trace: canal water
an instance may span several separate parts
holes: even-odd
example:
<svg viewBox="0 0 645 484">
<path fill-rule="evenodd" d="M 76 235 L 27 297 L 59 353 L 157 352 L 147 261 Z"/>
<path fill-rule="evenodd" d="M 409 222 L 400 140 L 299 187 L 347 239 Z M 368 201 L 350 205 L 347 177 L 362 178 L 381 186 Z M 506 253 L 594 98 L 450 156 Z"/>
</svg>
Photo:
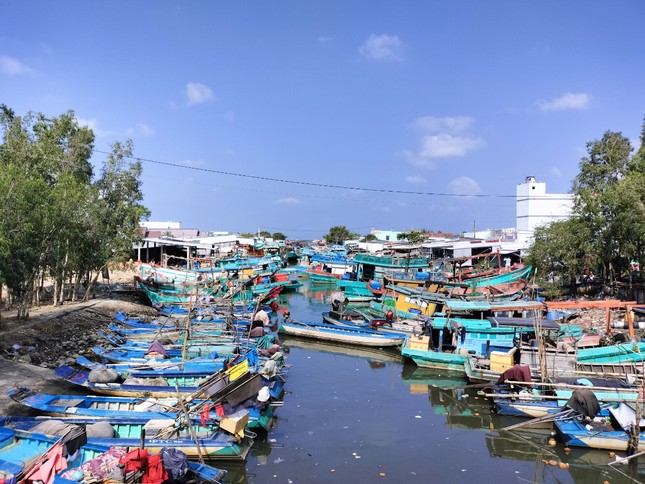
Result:
<svg viewBox="0 0 645 484">
<path fill-rule="evenodd" d="M 457 483 L 622 483 L 645 482 L 645 463 L 607 465 L 613 460 L 606 451 L 585 451 L 573 448 L 567 453 L 563 444 L 549 445 L 551 430 L 506 432 L 498 430 L 520 421 L 501 417 L 490 412 L 490 405 L 478 394 L 479 388 L 468 387 L 465 381 L 434 371 L 419 369 L 412 363 L 405 362 L 397 351 L 345 347 L 282 336 L 282 341 L 288 352 L 284 404 L 276 409 L 275 429 L 265 438 L 257 439 L 245 463 L 217 465 L 228 470 L 225 483 L 367 483 L 382 482 Z M 329 291 L 317 289 L 305 285 L 299 293 L 281 296 L 281 305 L 288 305 L 293 318 L 304 321 L 321 321 L 321 312 L 329 309 Z"/>
</svg>

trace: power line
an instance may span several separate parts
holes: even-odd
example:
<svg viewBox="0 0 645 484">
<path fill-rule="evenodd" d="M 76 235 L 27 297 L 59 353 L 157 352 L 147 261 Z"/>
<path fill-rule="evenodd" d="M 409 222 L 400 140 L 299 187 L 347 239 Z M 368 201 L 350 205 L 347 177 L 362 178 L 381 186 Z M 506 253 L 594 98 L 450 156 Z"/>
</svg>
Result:
<svg viewBox="0 0 645 484">
<path fill-rule="evenodd" d="M 275 178 L 264 176 L 246 174 L 201 167 L 188 166 L 170 162 L 138 157 L 130 156 L 128 158 L 136 161 L 150 163 L 183 169 L 236 177 L 289 184 L 315 187 L 383 193 L 413 195 L 451 197 L 472 198 L 518 198 L 518 195 L 482 194 L 461 194 L 437 192 L 427 192 L 400 190 L 381 188 L 368 188 L 329 184 L 279 178 Z M 93 150 L 97 153 L 109 155 L 112 153 L 99 150 Z M 559 199 L 547 195 L 544 197 L 554 201 Z M 562 198 L 562 200 L 568 200 L 568 198 Z M 532 198 L 541 198 L 533 196 Z"/>
</svg>

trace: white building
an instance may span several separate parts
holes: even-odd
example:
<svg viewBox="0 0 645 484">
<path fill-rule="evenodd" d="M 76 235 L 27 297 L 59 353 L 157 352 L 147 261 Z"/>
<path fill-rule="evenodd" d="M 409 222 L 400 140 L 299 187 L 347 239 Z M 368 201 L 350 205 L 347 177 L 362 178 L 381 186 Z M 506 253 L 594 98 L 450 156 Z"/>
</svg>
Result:
<svg viewBox="0 0 645 484">
<path fill-rule="evenodd" d="M 572 212 L 573 194 L 546 194 L 546 183 L 536 181 L 535 176 L 527 176 L 524 182 L 519 184 L 516 189 L 516 219 L 517 239 L 520 244 L 526 247 L 530 244 L 535 228 L 569 218 Z"/>
</svg>

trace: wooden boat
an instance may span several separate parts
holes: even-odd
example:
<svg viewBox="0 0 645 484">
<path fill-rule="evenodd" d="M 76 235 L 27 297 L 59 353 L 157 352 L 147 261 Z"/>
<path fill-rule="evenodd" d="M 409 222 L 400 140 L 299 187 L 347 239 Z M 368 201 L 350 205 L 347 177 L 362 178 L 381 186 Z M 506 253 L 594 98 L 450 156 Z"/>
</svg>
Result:
<svg viewBox="0 0 645 484">
<path fill-rule="evenodd" d="M 249 362 L 246 360 L 224 371 L 219 371 L 206 378 L 202 372 L 192 375 L 188 372 L 173 376 L 171 372 L 163 376 L 156 375 L 133 377 L 122 382 L 118 381 L 111 381 L 105 382 L 103 378 L 98 381 L 92 381 L 99 378 L 90 378 L 92 372 L 81 369 L 74 368 L 67 365 L 63 365 L 55 370 L 55 374 L 68 382 L 99 394 L 117 396 L 140 397 L 147 397 L 152 396 L 160 398 L 169 397 L 176 397 L 177 393 L 184 394 L 190 394 L 201 393 L 211 387 L 218 386 L 220 380 L 232 381 L 240 379 L 249 373 Z"/>
<path fill-rule="evenodd" d="M 554 382 L 524 384 L 520 383 L 512 383 L 517 391 L 497 390 L 495 394 L 486 394 L 487 398 L 492 398 L 494 410 L 501 415 L 536 418 L 545 416 L 556 412 L 565 406 L 575 390 L 589 387 L 599 402 L 617 405 L 619 402 L 630 401 L 635 402 L 639 400 L 639 391 L 621 380 L 603 378 L 590 376 L 574 378 L 570 377 L 560 377 Z"/>
<path fill-rule="evenodd" d="M 219 422 L 220 418 L 215 409 L 214 404 L 211 410 L 209 400 L 197 399 L 185 401 L 185 411 L 177 398 L 155 398 L 123 397 L 92 395 L 63 395 L 38 393 L 25 387 L 20 387 L 7 391 L 8 395 L 16 402 L 36 410 L 46 415 L 61 417 L 81 417 L 102 419 L 116 417 L 121 418 L 138 419 L 144 421 L 161 418 L 170 418 L 174 419 L 183 418 L 187 412 L 192 420 L 198 421 L 205 416 L 213 422 Z M 271 406 L 267 404 L 257 405 L 255 394 L 248 399 L 249 403 L 242 402 L 234 408 L 229 408 L 228 413 L 234 413 L 242 409 L 241 404 L 249 413 L 247 428 L 269 430 L 272 422 L 273 410 Z M 281 380 L 277 380 L 277 384 L 269 387 L 269 395 L 274 401 L 278 399 L 283 388 Z"/>
<path fill-rule="evenodd" d="M 609 409 L 611 416 L 610 420 L 584 422 L 578 417 L 554 420 L 554 426 L 558 435 L 567 445 L 579 447 L 617 451 L 627 451 L 632 438 L 628 430 L 635 421 L 635 413 L 633 409 L 622 402 L 617 409 Z M 645 451 L 645 432 L 641 430 L 637 437 L 638 445 L 635 451 L 640 452 Z M 637 425 L 642 429 L 643 423 L 642 421 Z"/>
<path fill-rule="evenodd" d="M 101 445 L 108 448 L 114 446 L 125 447 L 130 450 L 144 446 L 149 452 L 158 453 L 165 447 L 175 447 L 190 457 L 196 458 L 201 456 L 207 459 L 219 459 L 244 460 L 253 442 L 246 438 L 239 441 L 237 436 L 216 426 L 202 426 L 201 423 L 192 425 L 192 429 L 178 426 L 173 418 L 153 419 L 146 421 L 124 418 L 104 418 L 99 421 L 95 418 L 71 417 L 62 420 L 47 416 L 31 417 L 11 416 L 13 417 L 0 417 L 0 423 L 5 427 L 19 431 L 42 433 L 42 428 L 59 427 L 61 421 L 65 427 L 77 426 L 84 427 L 86 431 L 88 444 Z M 246 419 L 242 419 L 244 425 Z"/>
<path fill-rule="evenodd" d="M 381 347 L 385 347 L 400 346 L 406 335 L 391 333 L 386 333 L 375 330 L 310 322 L 305 323 L 299 322 L 283 322 L 279 328 L 279 332 L 294 336 L 317 339 L 334 342 L 364 346 Z"/>
<path fill-rule="evenodd" d="M 371 321 L 367 320 L 366 316 L 357 310 L 351 309 L 343 312 L 335 311 L 327 311 L 322 313 L 322 318 L 324 323 L 334 325 L 348 326 L 356 328 L 373 329 Z"/>
<path fill-rule="evenodd" d="M 343 277 L 344 272 L 340 273 L 331 272 L 331 267 L 327 271 L 322 265 L 313 265 L 304 272 L 309 278 L 313 284 L 325 284 L 336 285 L 338 281 Z"/>
<path fill-rule="evenodd" d="M 162 449 L 161 454 L 152 454 L 145 450 L 138 449 L 128 452 L 127 448 L 114 446 L 95 457 L 86 461 L 77 467 L 72 467 L 57 474 L 54 478 L 54 484 L 73 484 L 78 482 L 81 475 L 84 482 L 103 482 L 107 480 L 127 482 L 137 479 L 143 479 L 146 474 L 152 478 L 155 472 L 160 475 L 159 479 L 163 479 L 167 473 L 169 480 L 174 481 L 178 479 L 185 482 L 196 482 L 217 484 L 221 482 L 227 471 L 204 464 L 188 460 L 184 453 L 174 448 Z"/>
<path fill-rule="evenodd" d="M 41 470 L 42 465 L 51 458 L 49 472 L 43 472 L 44 477 L 50 477 L 56 472 L 65 469 L 70 465 L 80 464 L 99 455 L 107 450 L 106 446 L 84 444 L 80 449 L 75 460 L 66 461 L 62 460 L 62 453 L 65 446 L 65 440 L 61 437 L 48 436 L 41 433 L 32 433 L 1 426 L 0 431 L 0 478 L 7 482 L 16 482 L 16 478 L 22 480 L 25 476 Z M 66 437 L 70 439 L 78 437 L 79 433 L 75 432 Z M 0 424 L 2 424 L 2 418 L 0 418 Z"/>
<path fill-rule="evenodd" d="M 179 376 L 186 374 L 193 376 L 208 376 L 222 369 L 226 359 L 210 360 L 212 359 L 199 359 L 189 360 L 183 363 L 171 362 L 153 359 L 143 363 L 138 362 L 105 364 L 96 362 L 83 357 L 76 358 L 76 364 L 91 370 L 108 368 L 117 373 L 120 377 L 125 378 L 132 376 L 136 377 L 141 376 L 145 377 L 166 376 Z M 252 352 L 257 353 L 257 349 L 253 348 L 247 353 L 247 357 L 257 359 L 257 357 L 248 354 Z M 251 366 L 255 366 L 254 362 Z"/>
<path fill-rule="evenodd" d="M 384 274 L 388 274 L 394 272 L 406 272 L 404 273 L 423 271 L 429 269 L 429 260 L 425 257 L 415 257 L 408 254 L 385 256 L 365 254 L 356 254 L 353 259 L 353 262 L 356 266 L 356 280 L 365 281 L 380 279 Z"/>
<path fill-rule="evenodd" d="M 504 303 L 495 303 L 449 300 L 444 303 L 448 311 L 446 317 L 435 317 L 428 320 L 429 326 L 426 331 L 431 334 L 420 336 L 409 336 L 402 348 L 402 354 L 412 359 L 418 366 L 466 372 L 466 362 L 469 355 L 473 355 L 487 358 L 497 352 L 506 353 L 513 349 L 518 341 L 535 334 L 534 322 L 533 318 L 500 316 L 501 314 L 526 315 L 540 311 L 541 303 L 526 301 L 511 301 Z M 464 315 L 470 313 L 471 317 L 451 317 L 452 311 Z M 558 328 L 554 322 L 542 321 L 543 325 Z M 476 319 L 476 315 L 494 314 L 485 319 Z"/>
<path fill-rule="evenodd" d="M 158 352 L 149 352 L 148 349 L 131 347 L 115 348 L 107 348 L 96 346 L 91 348 L 93 353 L 105 361 L 114 363 L 134 361 L 141 362 L 153 359 L 160 359 L 173 362 L 177 362 L 189 360 L 197 358 L 205 358 L 216 359 L 222 356 L 227 356 L 235 354 L 239 345 L 231 344 L 223 344 L 219 345 L 197 346 L 195 347 L 189 346 L 184 353 L 181 349 L 169 349 L 167 357 Z"/>
</svg>

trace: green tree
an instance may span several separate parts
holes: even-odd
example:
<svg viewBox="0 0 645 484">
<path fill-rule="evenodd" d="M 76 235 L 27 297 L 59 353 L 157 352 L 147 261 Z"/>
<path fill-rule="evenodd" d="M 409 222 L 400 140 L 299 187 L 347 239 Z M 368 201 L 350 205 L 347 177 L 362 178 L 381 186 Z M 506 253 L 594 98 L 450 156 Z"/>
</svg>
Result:
<svg viewBox="0 0 645 484">
<path fill-rule="evenodd" d="M 110 261 L 126 257 L 135 242 L 140 239 L 139 221 L 149 213 L 141 203 L 143 198 L 140 188 L 141 167 L 139 163 L 126 164 L 125 159 L 132 157 L 131 142 L 115 144 L 98 180 L 93 181 L 93 169 L 90 160 L 93 151 L 94 135 L 90 129 L 78 126 L 72 111 L 55 118 L 30 113 L 21 118 L 6 106 L 0 105 L 0 126 L 3 138 L 0 149 L 0 281 L 7 285 L 12 303 L 17 304 L 19 317 L 26 317 L 33 299 L 34 289 L 46 275 L 54 281 L 54 303 L 62 302 L 64 284 L 69 281 L 71 296 L 75 297 L 82 278 L 90 280 L 91 272 L 100 270 Z M 91 293 L 91 284 L 84 296 Z"/>
<path fill-rule="evenodd" d="M 607 131 L 601 139 L 587 143 L 587 155 L 581 159 L 579 172 L 573 183 L 574 205 L 571 219 L 536 229 L 528 261 L 538 269 L 538 279 L 555 281 L 567 284 L 572 282 L 588 268 L 611 283 L 628 270 L 630 259 L 642 260 L 645 240 L 645 121 L 641 133 L 641 147 L 635 155 L 631 155 L 633 149 L 629 140 L 620 133 Z"/>
<path fill-rule="evenodd" d="M 424 235 L 425 231 L 423 230 L 414 230 L 407 232 L 402 232 L 397 234 L 397 240 L 405 240 L 412 244 L 418 244 L 424 241 L 425 239 Z"/>
<path fill-rule="evenodd" d="M 616 273 L 620 271 L 620 267 L 625 265 L 624 245 L 627 241 L 621 238 L 630 228 L 624 224 L 629 219 L 624 212 L 623 204 L 627 204 L 631 209 L 635 207 L 636 198 L 628 197 L 629 190 L 639 179 L 638 173 L 631 170 L 631 153 L 633 149 L 629 140 L 620 133 L 607 131 L 601 139 L 587 143 L 588 155 L 581 160 L 579 173 L 572 184 L 575 197 L 574 213 L 583 219 L 595 246 L 594 253 L 598 255 L 598 267 L 594 267 L 598 273 L 612 281 L 616 278 Z"/>
<path fill-rule="evenodd" d="M 285 240 L 288 238 L 284 234 L 280 232 L 273 233 L 271 237 L 275 240 Z"/>
<path fill-rule="evenodd" d="M 376 240 L 377 240 L 377 236 L 371 233 L 366 235 L 363 237 L 364 242 L 372 242 Z"/>
<path fill-rule="evenodd" d="M 336 244 L 341 245 L 347 240 L 357 239 L 359 236 L 359 234 L 353 233 L 348 230 L 346 226 L 335 226 L 330 228 L 329 232 L 325 235 L 323 237 L 326 242 L 330 244 Z"/>
<path fill-rule="evenodd" d="M 139 222 L 149 216 L 149 211 L 142 203 L 141 177 L 142 167 L 140 161 L 132 161 L 133 143 L 129 140 L 124 143 L 116 142 L 103 165 L 100 177 L 95 184 L 97 195 L 94 213 L 97 230 L 91 233 L 88 242 L 94 250 L 85 255 L 89 257 L 86 268 L 87 273 L 94 273 L 90 287 L 94 284 L 108 263 L 126 261 L 134 244 L 141 241 L 141 234 Z M 86 299 L 91 291 L 86 291 Z"/>
</svg>

